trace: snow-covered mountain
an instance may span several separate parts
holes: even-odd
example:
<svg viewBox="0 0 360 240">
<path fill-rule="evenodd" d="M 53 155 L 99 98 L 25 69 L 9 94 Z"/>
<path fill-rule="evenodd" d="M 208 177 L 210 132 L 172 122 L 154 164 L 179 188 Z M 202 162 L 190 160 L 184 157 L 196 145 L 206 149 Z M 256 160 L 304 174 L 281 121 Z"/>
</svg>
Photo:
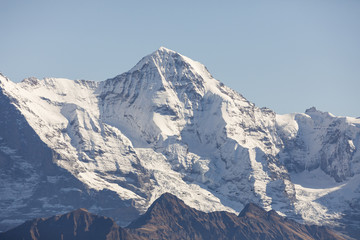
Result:
<svg viewBox="0 0 360 240">
<path fill-rule="evenodd" d="M 311 223 L 346 226 L 348 232 L 359 231 L 360 213 L 360 119 L 334 116 L 311 108 L 303 114 L 278 115 L 267 108 L 259 108 L 239 94 L 212 77 L 204 65 L 171 50 L 162 47 L 144 58 L 128 72 L 102 82 L 83 81 L 54 78 L 37 79 L 32 77 L 16 84 L 0 74 L 0 204 L 1 214 L 0 225 L 2 230 L 20 223 L 25 219 L 65 212 L 84 206 L 95 213 L 128 220 L 119 224 L 124 225 L 146 210 L 162 193 L 169 192 L 184 200 L 189 206 L 205 211 L 223 210 L 238 212 L 249 202 L 257 203 L 268 210 L 273 209 L 292 218 L 301 219 Z"/>
</svg>

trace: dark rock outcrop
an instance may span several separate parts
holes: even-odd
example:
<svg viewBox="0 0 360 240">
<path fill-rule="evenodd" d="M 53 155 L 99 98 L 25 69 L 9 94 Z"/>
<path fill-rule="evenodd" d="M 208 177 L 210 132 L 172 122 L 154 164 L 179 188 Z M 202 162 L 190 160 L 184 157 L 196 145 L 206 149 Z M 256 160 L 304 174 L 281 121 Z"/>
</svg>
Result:
<svg viewBox="0 0 360 240">
<path fill-rule="evenodd" d="M 5 240 L 17 240 L 21 239 L 26 240 L 47 240 L 51 239 L 56 240 L 64 240 L 69 239 L 80 240 L 84 239 L 91 240 L 117 240 L 126 239 L 126 232 L 115 223 L 111 218 L 99 216 L 90 213 L 85 209 L 79 209 L 69 213 L 48 218 L 40 218 L 25 222 L 25 223 L 9 231 L 0 234 L 0 239 Z"/>
<path fill-rule="evenodd" d="M 268 212 L 254 204 L 249 203 L 237 217 L 234 213 L 222 212 L 215 212 L 207 213 L 196 210 L 187 206 L 184 202 L 173 195 L 166 193 L 153 203 L 146 213 L 133 222 L 128 227 L 128 231 L 131 232 L 135 239 L 236 239 L 333 239 L 345 239 L 332 231 L 324 227 L 303 225 L 283 217 L 278 214 L 273 210 Z"/>
</svg>

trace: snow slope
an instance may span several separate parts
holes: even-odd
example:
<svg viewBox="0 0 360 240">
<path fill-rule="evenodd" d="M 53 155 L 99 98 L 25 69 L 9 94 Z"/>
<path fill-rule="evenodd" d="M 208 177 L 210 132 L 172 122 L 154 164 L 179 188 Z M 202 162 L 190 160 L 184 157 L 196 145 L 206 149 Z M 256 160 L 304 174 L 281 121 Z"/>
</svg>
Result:
<svg viewBox="0 0 360 240">
<path fill-rule="evenodd" d="M 91 211 L 111 215 L 121 221 L 116 213 L 132 208 L 128 221 L 136 215 L 145 211 L 150 204 L 164 192 L 169 192 L 181 198 L 190 206 L 205 211 L 223 210 L 238 212 L 249 202 L 255 202 L 268 210 L 273 209 L 291 217 L 320 224 L 341 224 L 347 221 L 354 222 L 358 215 L 349 215 L 349 211 L 359 206 L 360 193 L 358 181 L 360 168 L 359 140 L 360 136 L 360 120 L 351 118 L 334 116 L 312 108 L 301 114 L 278 115 L 266 108 L 258 108 L 239 94 L 212 77 L 204 65 L 163 47 L 145 57 L 129 71 L 103 82 L 79 81 L 56 78 L 37 79 L 32 77 L 17 84 L 0 75 L 2 105 L 8 109 L 8 117 L 2 115 L 3 126 L 0 130 L 1 174 L 7 180 L 0 187 L 0 205 L 5 217 L 0 220 L 3 227 L 11 215 L 20 220 L 25 208 L 34 215 L 46 210 L 65 212 L 71 207 L 78 208 L 86 198 Z M 18 164 L 24 173 L 27 165 L 38 173 L 44 187 L 59 189 L 57 195 L 72 193 L 74 201 L 65 206 L 61 201 L 53 205 L 44 192 L 40 200 L 36 195 L 37 183 L 36 174 L 31 174 L 27 192 L 18 196 L 24 202 L 16 205 L 9 203 L 15 197 L 7 190 L 16 170 L 14 163 Z M 39 138 L 39 145 L 52 153 L 47 157 L 41 157 L 41 164 L 27 163 L 28 153 L 23 151 L 26 145 L 16 144 L 15 138 L 6 129 L 15 127 L 10 119 L 22 119 L 18 126 L 26 126 L 34 132 L 27 141 L 31 143 L 34 133 Z M 126 204 L 115 206 L 103 199 L 112 199 Z M 18 177 L 15 182 L 27 181 L 27 177 Z M 51 170 L 40 166 L 51 163 Z M 59 180 L 66 174 L 67 184 Z"/>
</svg>

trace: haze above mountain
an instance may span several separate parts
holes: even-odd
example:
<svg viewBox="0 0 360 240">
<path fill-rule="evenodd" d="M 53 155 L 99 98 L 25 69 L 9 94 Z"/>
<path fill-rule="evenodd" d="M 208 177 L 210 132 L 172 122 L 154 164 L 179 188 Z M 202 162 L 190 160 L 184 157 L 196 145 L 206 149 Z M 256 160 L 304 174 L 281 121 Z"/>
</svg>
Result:
<svg viewBox="0 0 360 240">
<path fill-rule="evenodd" d="M 179 197 L 191 207 L 207 212 L 224 210 L 237 213 L 248 203 L 256 203 L 268 210 L 274 209 L 280 214 L 309 223 L 323 224 L 334 227 L 353 236 L 359 234 L 360 212 L 360 120 L 349 117 L 338 117 L 311 107 L 305 113 L 278 115 L 268 108 L 259 108 L 239 94 L 212 77 L 204 65 L 163 47 L 144 58 L 129 71 L 103 82 L 81 81 L 53 78 L 38 79 L 29 77 L 20 83 L 13 83 L 4 76 L 0 75 L 0 178 L 0 208 L 2 212 L 0 225 L 2 231 L 31 218 L 61 213 L 84 207 L 92 212 L 112 217 L 121 225 L 125 225 L 147 210 L 151 203 L 165 192 L 169 192 Z"/>
</svg>

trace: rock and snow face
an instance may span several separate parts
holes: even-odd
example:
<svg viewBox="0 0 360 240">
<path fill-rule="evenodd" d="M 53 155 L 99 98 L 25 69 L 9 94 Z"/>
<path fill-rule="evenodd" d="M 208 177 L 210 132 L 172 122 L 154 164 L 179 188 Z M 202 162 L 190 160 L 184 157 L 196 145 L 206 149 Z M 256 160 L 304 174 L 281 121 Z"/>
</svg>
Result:
<svg viewBox="0 0 360 240">
<path fill-rule="evenodd" d="M 338 223 L 348 216 L 355 218 L 346 212 L 359 205 L 360 197 L 358 179 L 360 175 L 360 119 L 337 117 L 312 109 L 303 114 L 277 115 L 269 109 L 256 107 L 242 96 L 213 78 L 203 65 L 164 47 L 144 58 L 128 72 L 102 82 L 80 81 L 52 78 L 42 80 L 30 78 L 16 84 L 1 75 L 0 80 L 2 111 L 0 133 L 0 174 L 5 181 L 0 182 L 0 206 L 3 213 L 0 225 L 4 226 L 23 217 L 25 211 L 31 219 L 44 213 L 65 212 L 72 208 L 86 207 L 94 212 L 111 216 L 116 218 L 118 213 L 126 214 L 130 221 L 140 212 L 144 212 L 150 204 L 164 192 L 170 192 L 182 199 L 190 206 L 205 211 L 224 210 L 238 212 L 250 201 L 259 204 L 268 210 L 274 209 L 284 214 L 317 223 Z M 65 196 L 72 196 L 72 201 L 64 202 Z M 48 194 L 40 189 L 53 189 Z M 312 185 L 307 179 L 313 179 L 316 184 Z"/>
<path fill-rule="evenodd" d="M 341 225 L 347 227 L 346 231 L 355 236 L 360 236 L 359 226 L 360 216 L 360 153 L 359 149 L 360 145 L 360 123 L 359 119 L 348 117 L 336 117 L 329 113 L 319 111 L 314 108 L 310 108 L 303 114 L 295 114 L 277 115 L 277 120 L 278 132 L 282 139 L 284 146 L 278 156 L 280 161 L 285 165 L 291 176 L 291 180 L 294 185 L 296 193 L 295 210 L 305 221 L 312 223 L 318 223 L 334 225 Z"/>
</svg>

